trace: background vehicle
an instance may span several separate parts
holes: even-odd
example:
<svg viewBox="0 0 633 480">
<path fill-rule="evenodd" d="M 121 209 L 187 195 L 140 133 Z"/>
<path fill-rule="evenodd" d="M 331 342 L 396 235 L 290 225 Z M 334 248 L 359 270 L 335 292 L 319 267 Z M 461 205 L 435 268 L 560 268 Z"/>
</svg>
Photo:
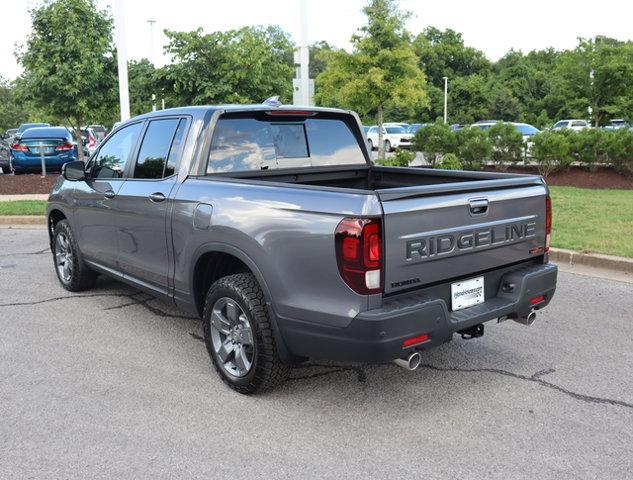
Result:
<svg viewBox="0 0 633 480">
<path fill-rule="evenodd" d="M 630 124 L 623 119 L 613 119 L 615 120 L 611 120 L 609 125 L 603 127 L 603 129 L 610 130 L 617 130 L 625 128 L 630 128 L 632 124 Z"/>
<path fill-rule="evenodd" d="M 207 348 L 220 376 L 232 388 L 245 394 L 271 387 L 283 379 L 289 363 L 315 358 L 368 362 L 397 361 L 414 370 L 421 359 L 418 351 L 448 342 L 455 331 L 473 337 L 482 335 L 485 320 L 514 318 L 525 325 L 534 322 L 534 311 L 547 305 L 555 290 L 557 268 L 547 263 L 551 210 L 547 188 L 540 176 L 375 166 L 370 159 L 358 117 L 346 111 L 325 108 L 253 106 L 190 107 L 152 112 L 125 122 L 104 141 L 86 167 L 81 161 L 67 164 L 48 201 L 48 226 L 58 279 L 67 290 L 78 291 L 92 287 L 97 272 L 115 277 L 202 316 Z"/>
<path fill-rule="evenodd" d="M 11 153 L 10 146 L 4 140 L 0 140 L 0 172 L 4 174 L 8 174 L 12 172 L 11 161 Z"/>
<path fill-rule="evenodd" d="M 43 152 L 47 171 L 59 171 L 63 164 L 77 159 L 77 148 L 69 131 L 64 127 L 33 127 L 25 130 L 11 147 L 13 169 L 16 174 L 28 172 L 41 172 L 41 155 Z"/>
<path fill-rule="evenodd" d="M 30 128 L 43 127 L 48 127 L 51 125 L 47 123 L 25 123 L 20 125 L 17 131 L 17 136 L 19 136 L 23 134 L 26 130 Z"/>
<path fill-rule="evenodd" d="M 108 131 L 106 127 L 102 125 L 89 125 L 88 127 L 84 127 L 84 128 L 88 128 L 92 130 L 94 135 L 95 135 L 97 142 L 99 143 L 104 140 L 107 135 Z"/>
<path fill-rule="evenodd" d="M 408 133 L 414 134 L 420 129 L 424 127 L 429 124 L 421 123 L 416 123 L 410 125 L 407 130 Z"/>
<path fill-rule="evenodd" d="M 477 128 L 483 130 L 487 130 L 493 126 L 495 124 L 499 122 L 498 120 L 482 120 L 484 121 L 479 121 L 472 124 L 470 128 Z"/>
<path fill-rule="evenodd" d="M 385 150 L 389 152 L 394 150 L 397 148 L 411 148 L 412 144 L 411 144 L 414 134 L 410 133 L 402 126 L 387 126 L 383 128 L 383 141 L 385 146 Z M 371 149 L 378 148 L 379 136 L 378 127 L 375 126 L 370 128 L 367 134 L 368 143 Z"/>
<path fill-rule="evenodd" d="M 92 155 L 95 150 L 100 142 L 98 141 L 97 136 L 93 129 L 90 127 L 81 130 L 81 134 L 83 145 L 88 156 Z"/>
<path fill-rule="evenodd" d="M 18 130 L 19 129 L 8 129 L 5 133 L 3 137 L 6 143 L 10 145 L 14 140 L 17 134 Z"/>
<path fill-rule="evenodd" d="M 580 119 L 572 119 L 570 120 L 562 120 L 557 122 L 552 128 L 552 130 L 558 130 L 567 128 L 573 130 L 577 131 L 582 130 L 586 128 L 590 128 L 590 124 L 588 121 Z"/>
</svg>

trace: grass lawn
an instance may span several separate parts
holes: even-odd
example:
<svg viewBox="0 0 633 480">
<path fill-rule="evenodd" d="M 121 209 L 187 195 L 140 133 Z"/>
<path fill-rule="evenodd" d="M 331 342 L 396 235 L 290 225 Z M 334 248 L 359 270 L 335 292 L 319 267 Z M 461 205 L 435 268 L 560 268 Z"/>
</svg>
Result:
<svg viewBox="0 0 633 480">
<path fill-rule="evenodd" d="M 585 252 L 599 253 L 629 257 L 633 257 L 633 190 L 609 190 L 587 189 L 550 186 L 553 208 L 552 246 Z"/>
<path fill-rule="evenodd" d="M 0 202 L 0 215 L 45 215 L 47 202 L 44 200 L 18 200 L 12 201 Z"/>
</svg>

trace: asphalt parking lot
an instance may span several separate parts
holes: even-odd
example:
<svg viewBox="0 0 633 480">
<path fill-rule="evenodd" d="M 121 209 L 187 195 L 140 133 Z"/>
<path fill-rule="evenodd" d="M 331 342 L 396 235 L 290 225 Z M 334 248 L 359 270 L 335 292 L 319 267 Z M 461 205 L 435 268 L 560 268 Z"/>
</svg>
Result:
<svg viewBox="0 0 633 480">
<path fill-rule="evenodd" d="M 103 277 L 94 291 L 69 294 L 57 284 L 44 230 L 0 229 L 0 478 L 386 478 L 575 478 L 625 479 L 633 476 L 633 284 L 561 272 L 557 297 L 530 329 L 512 322 L 488 324 L 484 338 L 468 341 L 459 339 L 424 354 L 423 367 L 411 373 L 392 365 L 365 366 L 318 362 L 293 370 L 292 377 L 282 388 L 261 396 L 245 397 L 230 391 L 215 375 L 201 338 L 199 322 L 144 294 Z"/>
</svg>

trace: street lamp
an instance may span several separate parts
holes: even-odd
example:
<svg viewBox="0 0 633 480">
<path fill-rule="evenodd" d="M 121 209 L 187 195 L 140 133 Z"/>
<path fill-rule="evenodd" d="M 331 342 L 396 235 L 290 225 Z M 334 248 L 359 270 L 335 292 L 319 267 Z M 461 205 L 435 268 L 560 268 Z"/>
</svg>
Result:
<svg viewBox="0 0 633 480">
<path fill-rule="evenodd" d="M 147 19 L 147 23 L 149 24 L 150 28 L 150 48 L 149 59 L 153 66 L 155 66 L 154 55 L 154 27 L 156 20 L 151 19 Z M 156 111 L 156 97 L 155 93 L 152 93 L 152 111 Z"/>
<path fill-rule="evenodd" d="M 443 77 L 444 81 L 444 124 L 447 124 L 447 104 L 448 84 L 448 77 L 445 76 Z"/>
</svg>

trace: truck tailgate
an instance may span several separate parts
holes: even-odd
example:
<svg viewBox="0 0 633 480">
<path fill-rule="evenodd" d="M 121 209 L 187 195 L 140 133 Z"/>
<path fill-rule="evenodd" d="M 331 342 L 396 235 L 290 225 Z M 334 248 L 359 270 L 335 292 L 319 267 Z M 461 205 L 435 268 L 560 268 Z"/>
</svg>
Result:
<svg viewBox="0 0 633 480">
<path fill-rule="evenodd" d="M 402 196 L 392 189 L 375 191 L 382 202 L 384 214 L 385 293 L 392 293 L 450 279 L 458 278 L 527 259 L 542 254 L 545 243 L 546 189 L 544 184 L 532 181 L 523 186 L 517 185 L 496 189 L 495 181 L 491 181 L 491 188 L 471 191 L 450 191 L 424 194 L 423 190 L 402 189 Z"/>
</svg>

